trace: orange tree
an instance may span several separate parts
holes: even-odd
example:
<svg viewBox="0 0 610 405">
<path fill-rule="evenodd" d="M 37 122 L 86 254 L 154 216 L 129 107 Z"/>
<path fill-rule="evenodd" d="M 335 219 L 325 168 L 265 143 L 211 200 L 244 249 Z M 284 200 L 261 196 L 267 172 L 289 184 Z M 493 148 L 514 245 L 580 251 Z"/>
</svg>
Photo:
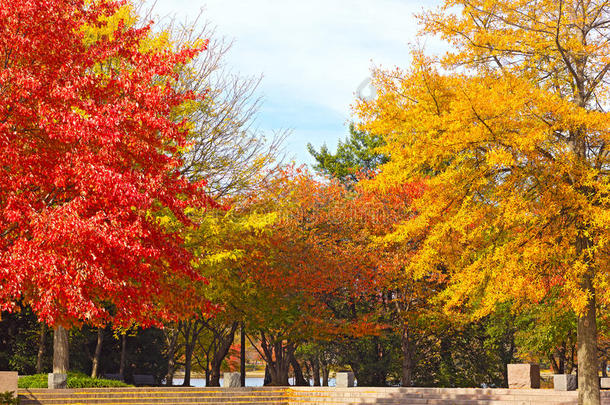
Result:
<svg viewBox="0 0 610 405">
<path fill-rule="evenodd" d="M 368 263 L 375 275 L 375 292 L 360 300 L 361 307 L 377 314 L 379 323 L 383 324 L 386 330 L 383 335 L 391 341 L 393 335 L 397 336 L 400 344 L 398 352 L 401 358 L 400 373 L 401 386 L 413 385 L 415 369 L 419 353 L 423 353 L 434 346 L 434 326 L 442 321 L 443 317 L 431 300 L 439 289 L 444 285 L 445 279 L 441 268 L 420 278 L 406 271 L 411 256 L 417 252 L 423 235 L 405 244 L 397 243 L 383 237 L 406 218 L 417 215 L 410 203 L 423 192 L 422 182 L 405 183 L 380 192 L 366 188 L 367 180 L 362 180 L 355 185 L 350 201 L 344 204 L 344 208 L 355 214 L 358 219 L 346 225 L 344 230 L 358 247 L 371 252 Z M 385 385 L 393 354 L 389 352 L 378 357 L 373 355 L 371 359 L 374 366 L 370 369 L 357 358 L 348 362 L 359 379 L 359 384 Z M 345 346 L 360 352 L 368 346 L 377 353 L 384 342 L 376 342 L 376 337 L 372 336 Z M 345 357 L 355 357 L 349 350 Z M 384 359 L 380 357 L 386 357 L 388 364 L 383 365 Z M 366 339 L 373 340 L 367 346 Z"/>
<path fill-rule="evenodd" d="M 260 193 L 243 206 L 234 208 L 257 222 L 256 218 L 265 218 L 265 226 L 246 227 L 242 233 L 236 232 L 225 244 L 234 251 L 241 252 L 234 266 L 239 266 L 241 279 L 249 288 L 237 304 L 250 331 L 258 335 L 260 353 L 267 363 L 273 384 L 287 385 L 289 367 L 299 368 L 293 354 L 299 344 L 313 338 L 325 339 L 333 336 L 375 333 L 378 328 L 370 314 L 356 314 L 348 320 L 336 317 L 332 307 L 341 296 L 341 304 L 350 307 L 363 297 L 376 289 L 377 275 L 372 264 L 374 250 L 358 244 L 352 225 L 361 220 L 348 191 L 341 184 L 321 182 L 302 170 L 288 169 L 270 182 L 265 193 Z"/>
<path fill-rule="evenodd" d="M 605 108 L 608 91 L 607 73 L 609 69 L 608 1 L 549 0 L 519 1 L 447 0 L 438 11 L 422 15 L 425 33 L 438 34 L 452 43 L 453 49 L 442 61 L 443 73 L 431 67 L 431 62 L 417 56 L 409 71 L 378 72 L 379 97 L 374 102 L 360 102 L 357 108 L 367 130 L 384 135 L 391 158 L 378 179 L 381 188 L 430 174 L 425 195 L 415 204 L 420 215 L 395 233 L 397 240 L 408 240 L 409 235 L 428 229 L 428 237 L 410 267 L 422 273 L 443 261 L 452 274 L 452 283 L 445 293 L 449 308 L 474 308 L 476 316 L 488 312 L 497 302 L 511 299 L 524 303 L 542 300 L 551 289 L 560 289 L 564 301 L 577 313 L 579 392 L 580 404 L 599 404 L 596 315 L 596 305 L 607 300 L 608 181 L 607 122 Z"/>
<path fill-rule="evenodd" d="M 249 280 L 255 283 L 254 303 L 249 306 L 256 310 L 246 316 L 251 327 L 258 328 L 261 342 L 261 353 L 270 366 L 273 383 L 285 384 L 289 363 L 298 368 L 292 354 L 300 342 L 315 340 L 337 340 L 355 352 L 369 349 L 358 339 L 365 336 L 385 338 L 388 331 L 395 331 L 400 338 L 403 362 L 402 385 L 410 385 L 413 379 L 416 351 L 427 342 L 426 324 L 439 315 L 433 306 L 429 305 L 429 299 L 444 281 L 443 275 L 438 272 L 417 280 L 403 271 L 419 245 L 417 239 L 409 246 L 379 239 L 406 217 L 416 215 L 409 203 L 422 193 L 422 185 L 416 182 L 395 187 L 383 193 L 374 192 L 352 184 L 345 185 L 338 182 L 317 180 L 309 174 L 298 171 L 282 175 L 270 188 L 270 195 L 262 197 L 262 208 L 271 210 L 277 217 L 252 249 L 248 263 L 244 267 Z M 356 374 L 361 385 L 386 385 L 387 367 L 365 367 L 347 353 L 345 357 Z"/>
</svg>

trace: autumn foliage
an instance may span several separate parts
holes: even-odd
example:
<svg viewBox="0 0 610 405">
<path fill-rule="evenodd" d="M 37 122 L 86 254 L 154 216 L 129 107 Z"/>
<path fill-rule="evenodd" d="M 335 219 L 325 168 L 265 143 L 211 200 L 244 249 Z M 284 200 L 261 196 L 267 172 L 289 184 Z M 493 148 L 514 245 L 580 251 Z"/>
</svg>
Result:
<svg viewBox="0 0 610 405">
<path fill-rule="evenodd" d="M 203 237 L 208 239 L 204 249 L 198 249 L 202 271 L 210 271 L 210 283 L 206 290 L 216 298 L 224 314 L 229 313 L 244 320 L 249 330 L 258 334 L 260 354 L 270 366 L 274 385 L 286 383 L 288 368 L 298 345 L 312 339 L 339 339 L 378 334 L 390 327 L 383 319 L 382 306 L 370 303 L 384 300 L 389 283 L 396 283 L 404 269 L 404 262 L 413 251 L 394 244 L 382 249 L 376 239 L 411 212 L 410 201 L 422 191 L 418 184 L 398 187 L 384 195 L 359 188 L 353 190 L 334 180 L 320 179 L 303 169 L 289 167 L 270 179 L 262 192 L 238 203 L 229 211 L 212 220 L 209 213 L 204 221 L 206 232 L 198 232 L 192 241 L 198 247 Z"/>
<path fill-rule="evenodd" d="M 0 0 L 0 311 L 32 313 L 43 323 L 68 328 L 81 324 L 121 327 L 166 323 L 170 383 L 183 345 L 186 386 L 197 347 L 207 353 L 207 384 L 218 385 L 224 358 L 235 368 L 232 343 L 239 326 L 267 364 L 272 384 L 287 385 L 290 367 L 302 379 L 297 347 L 313 358 L 328 349 L 327 342 L 372 355 L 373 363 L 383 363 L 390 349 L 399 353 L 401 385 L 413 385 L 418 369 L 446 361 L 450 351 L 477 333 L 484 351 L 497 351 L 493 382 L 515 356 L 516 325 L 527 331 L 522 356 L 550 353 L 555 369 L 570 370 L 577 360 L 581 403 L 599 404 L 597 323 L 606 319 L 595 312 L 609 304 L 610 168 L 608 113 L 610 42 L 607 37 L 609 1 L 446 0 L 440 8 L 420 16 L 424 34 L 436 34 L 454 46 L 442 59 L 414 51 L 410 68 L 373 71 L 377 98 L 356 101 L 354 108 L 359 122 L 335 154 L 309 146 L 325 179 L 297 167 L 275 165 L 279 137 L 268 146 L 248 130 L 250 85 L 208 90 L 205 59 L 195 60 L 207 44 L 187 30 L 178 41 L 141 23 L 128 2 L 109 0 Z M 362 385 L 385 385 L 388 370 L 347 359 Z M 450 382 L 430 378 L 426 382 L 455 385 L 454 368 L 447 367 Z M 203 190 L 207 187 L 223 198 L 222 204 L 212 201 Z M 432 346 L 440 359 L 424 359 Z M 375 339 L 388 336 L 386 348 Z M 576 327 L 579 353 L 573 350 Z M 39 334 L 44 347 L 45 326 Z"/>
<path fill-rule="evenodd" d="M 366 130 L 383 135 L 391 160 L 382 170 L 377 183 L 381 189 L 427 175 L 425 195 L 413 204 L 420 216 L 405 222 L 393 235 L 393 240 L 406 241 L 426 230 L 427 236 L 408 267 L 417 273 L 444 266 L 451 276 L 451 283 L 443 294 L 447 308 L 480 316 L 490 313 L 498 303 L 536 304 L 556 293 L 562 298 L 556 302 L 576 312 L 578 319 L 579 403 L 599 404 L 596 337 L 596 306 L 607 301 L 608 269 L 608 116 L 606 109 L 609 64 L 607 31 L 608 1 L 515 1 L 447 0 L 437 10 L 421 15 L 424 34 L 435 34 L 450 42 L 453 48 L 441 61 L 416 53 L 411 69 L 375 72 L 379 95 L 373 102 L 362 101 L 355 107 Z"/>
<path fill-rule="evenodd" d="M 179 174 L 178 149 L 185 146 L 185 125 L 172 118 L 173 109 L 201 95 L 175 91 L 173 84 L 177 80 L 176 68 L 197 54 L 203 47 L 184 48 L 177 51 L 146 49 L 143 44 L 150 34 L 150 25 L 137 28 L 120 23 L 108 33 L 107 22 L 123 3 L 109 0 L 94 1 L 60 0 L 50 2 L 33 0 L 20 1 L 4 0 L 0 2 L 0 205 L 0 308 L 13 311 L 17 302 L 30 305 L 42 321 L 67 325 L 76 321 L 128 323 L 135 320 L 146 324 L 159 319 L 175 317 L 191 296 L 190 283 L 201 279 L 190 267 L 190 253 L 183 248 L 181 236 L 161 225 L 158 217 L 169 214 L 188 226 L 184 211 L 187 206 L 204 206 L 211 202 L 201 191 L 201 184 L 191 184 Z"/>
</svg>

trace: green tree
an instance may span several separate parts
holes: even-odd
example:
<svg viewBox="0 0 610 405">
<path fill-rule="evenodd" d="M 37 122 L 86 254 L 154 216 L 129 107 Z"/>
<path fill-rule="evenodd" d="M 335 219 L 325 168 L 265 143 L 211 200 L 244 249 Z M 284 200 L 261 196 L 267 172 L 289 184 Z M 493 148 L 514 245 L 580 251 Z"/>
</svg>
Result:
<svg viewBox="0 0 610 405">
<path fill-rule="evenodd" d="M 323 145 L 318 152 L 310 142 L 307 147 L 309 152 L 317 161 L 313 168 L 319 173 L 335 178 L 345 184 L 351 184 L 357 182 L 359 172 L 369 173 L 373 172 L 382 164 L 388 161 L 388 157 L 378 152 L 377 148 L 383 146 L 385 142 L 382 137 L 358 130 L 351 123 L 349 129 L 350 135 L 343 141 L 339 141 L 336 152 L 334 153 L 330 152 L 327 146 Z"/>
</svg>

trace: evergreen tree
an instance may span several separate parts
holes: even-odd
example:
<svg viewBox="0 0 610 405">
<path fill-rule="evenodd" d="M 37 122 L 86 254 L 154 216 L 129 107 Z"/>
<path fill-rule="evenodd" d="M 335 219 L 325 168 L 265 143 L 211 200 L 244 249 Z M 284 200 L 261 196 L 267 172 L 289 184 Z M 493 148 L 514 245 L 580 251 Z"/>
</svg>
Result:
<svg viewBox="0 0 610 405">
<path fill-rule="evenodd" d="M 388 161 L 388 157 L 378 152 L 377 149 L 385 144 L 385 141 L 379 136 L 362 131 L 358 131 L 353 124 L 350 124 L 349 135 L 344 141 L 339 141 L 336 152 L 332 153 L 325 144 L 317 151 L 310 142 L 307 147 L 310 154 L 315 158 L 317 162 L 313 167 L 317 172 L 337 179 L 345 184 L 351 184 L 356 182 L 359 173 L 363 172 L 368 174 L 375 171 L 379 166 Z"/>
</svg>

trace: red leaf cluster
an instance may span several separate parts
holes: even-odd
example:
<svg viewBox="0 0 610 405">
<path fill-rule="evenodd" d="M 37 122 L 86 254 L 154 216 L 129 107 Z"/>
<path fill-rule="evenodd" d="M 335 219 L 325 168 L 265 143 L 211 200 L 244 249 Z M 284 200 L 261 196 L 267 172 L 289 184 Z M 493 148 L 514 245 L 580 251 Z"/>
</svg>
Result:
<svg viewBox="0 0 610 405">
<path fill-rule="evenodd" d="M 178 51 L 141 51 L 140 43 L 150 34 L 150 27 L 130 28 L 122 26 L 110 37 L 101 36 L 92 44 L 84 42 L 83 26 L 99 26 L 121 6 L 120 2 L 108 0 L 0 0 L 0 310 L 12 310 L 19 301 L 30 305 L 40 318 L 49 323 L 68 324 L 80 320 L 148 323 L 173 316 L 178 307 L 195 298 L 188 285 L 199 278 L 189 265 L 190 255 L 183 247 L 180 236 L 163 228 L 155 217 L 162 214 L 170 215 L 188 225 L 184 210 L 187 205 L 201 206 L 212 202 L 200 191 L 200 185 L 190 183 L 178 173 L 177 147 L 185 144 L 185 124 L 172 120 L 172 109 L 197 95 L 175 91 L 176 66 L 187 61 L 202 49 L 185 49 Z"/>
</svg>

